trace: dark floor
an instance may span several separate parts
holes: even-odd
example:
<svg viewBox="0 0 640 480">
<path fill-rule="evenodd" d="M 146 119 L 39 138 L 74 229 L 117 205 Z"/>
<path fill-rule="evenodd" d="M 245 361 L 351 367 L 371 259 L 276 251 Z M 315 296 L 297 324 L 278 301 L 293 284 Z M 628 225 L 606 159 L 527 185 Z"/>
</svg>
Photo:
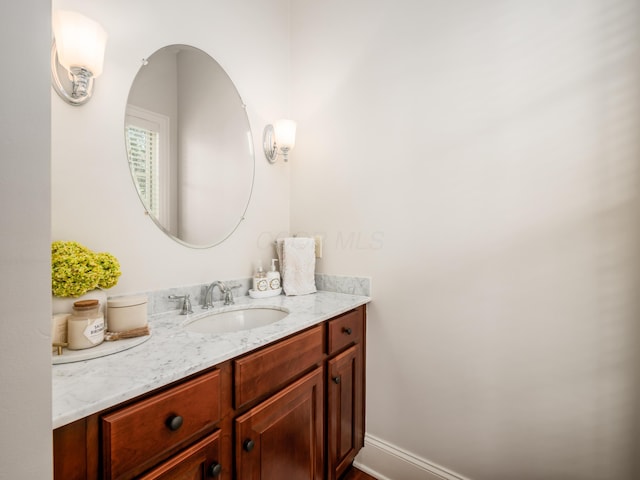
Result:
<svg viewBox="0 0 640 480">
<path fill-rule="evenodd" d="M 367 474 L 359 470 L 354 467 L 350 467 L 352 468 L 346 473 L 342 480 L 377 480 L 372 476 Z"/>
</svg>

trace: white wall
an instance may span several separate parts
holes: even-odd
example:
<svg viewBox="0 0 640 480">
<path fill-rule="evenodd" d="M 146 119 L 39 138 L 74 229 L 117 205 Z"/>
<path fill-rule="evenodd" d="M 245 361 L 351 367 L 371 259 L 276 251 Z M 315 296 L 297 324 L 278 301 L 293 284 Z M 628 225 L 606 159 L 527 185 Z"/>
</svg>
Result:
<svg viewBox="0 0 640 480">
<path fill-rule="evenodd" d="M 325 233 L 325 258 L 318 263 L 322 272 L 372 275 L 375 300 L 369 311 L 368 432 L 376 438 L 472 479 L 634 479 L 638 432 L 638 386 L 634 377 L 637 303 L 635 299 L 637 251 L 639 77 L 637 7 L 632 0 L 497 1 L 373 0 L 307 0 L 139 1 L 54 0 L 53 7 L 74 9 L 101 21 L 110 34 L 103 75 L 96 81 L 96 95 L 88 105 L 73 109 L 52 96 L 52 238 L 78 240 L 95 249 L 111 251 L 120 259 L 124 273 L 115 294 L 249 275 L 254 259 L 270 257 L 269 241 L 280 231 L 292 230 Z M 245 222 L 229 241 L 209 250 L 189 250 L 162 235 L 144 215 L 128 173 L 122 130 L 126 99 L 141 58 L 169 43 L 190 43 L 208 52 L 227 70 L 248 106 L 257 158 L 254 196 Z M 269 166 L 260 153 L 263 125 L 286 115 L 299 120 L 297 144 L 288 165 Z M 42 227 L 41 210 L 28 228 Z M 44 422 L 35 420 L 33 430 L 42 429 Z M 292 111 L 288 112 L 290 74 Z"/>
<path fill-rule="evenodd" d="M 54 95 L 52 99 L 52 231 L 54 239 L 76 240 L 95 250 L 112 252 L 120 261 L 123 274 L 117 286 L 109 290 L 111 295 L 250 276 L 256 260 L 271 258 L 271 250 L 258 242 L 265 232 L 289 230 L 289 170 L 282 166 L 274 168 L 263 158 L 261 142 L 264 125 L 288 114 L 288 0 L 224 0 L 220 1 L 192 0 L 180 2 L 150 0 L 131 2 L 125 0 L 90 2 L 79 0 L 54 0 L 52 8 L 76 10 L 100 22 L 109 33 L 103 74 L 96 81 L 94 98 L 82 108 L 71 108 Z M 188 249 L 163 235 L 145 214 L 130 177 L 125 152 L 123 130 L 125 106 L 131 84 L 143 59 L 167 44 L 190 44 L 202 49 L 218 61 L 232 79 L 246 104 L 252 129 L 256 161 L 255 184 L 252 200 L 243 223 L 228 241 L 209 249 Z M 214 220 L 219 206 L 211 205 L 207 213 Z"/>
<path fill-rule="evenodd" d="M 413 456 L 420 465 L 436 464 L 453 473 L 476 480 L 625 479 L 640 478 L 637 461 L 639 427 L 637 294 L 640 95 L 640 9 L 634 0 L 455 1 L 427 0 L 297 0 L 292 3 L 292 116 L 299 121 L 297 144 L 291 156 L 291 230 L 325 234 L 325 257 L 317 264 L 322 272 L 373 276 L 373 302 L 370 307 L 367 374 L 368 434 Z M 392 479 L 410 478 L 395 472 L 380 471 Z"/>
<path fill-rule="evenodd" d="M 0 325 L 0 426 L 0 479 L 50 479 L 52 462 L 50 348 L 50 177 L 50 102 L 49 52 L 50 46 L 50 4 L 48 0 L 37 0 L 28 2 L 3 2 L 0 8 L 0 43 L 5 46 L 20 45 L 19 49 L 6 48 L 3 57 L 4 67 L 0 82 L 0 291 L 2 310 Z"/>
</svg>

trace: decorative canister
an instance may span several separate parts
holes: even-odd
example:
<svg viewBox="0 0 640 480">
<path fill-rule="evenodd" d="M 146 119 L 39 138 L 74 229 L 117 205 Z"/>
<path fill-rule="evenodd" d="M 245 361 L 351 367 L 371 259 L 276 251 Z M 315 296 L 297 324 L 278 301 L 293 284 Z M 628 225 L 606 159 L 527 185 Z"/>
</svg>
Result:
<svg viewBox="0 0 640 480">
<path fill-rule="evenodd" d="M 108 324 L 108 331 L 113 332 L 122 332 L 147 326 L 147 296 L 131 296 L 108 299 L 108 306 L 109 317 Z"/>
<path fill-rule="evenodd" d="M 102 343 L 104 339 L 104 317 L 100 310 L 99 300 L 82 300 L 74 302 L 72 315 L 67 319 L 67 326 L 68 348 L 72 350 L 77 350 L 89 348 L 96 346 Z"/>
</svg>

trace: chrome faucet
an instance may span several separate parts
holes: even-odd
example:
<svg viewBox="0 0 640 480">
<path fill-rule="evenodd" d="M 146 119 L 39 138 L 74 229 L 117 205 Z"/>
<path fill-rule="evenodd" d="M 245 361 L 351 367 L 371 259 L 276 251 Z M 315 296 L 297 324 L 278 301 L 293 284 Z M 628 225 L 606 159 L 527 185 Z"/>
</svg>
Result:
<svg viewBox="0 0 640 480">
<path fill-rule="evenodd" d="M 213 308 L 213 289 L 218 286 L 223 297 L 224 305 L 231 305 L 235 303 L 233 296 L 232 289 L 228 287 L 222 282 L 218 281 L 214 281 L 207 287 L 204 295 L 202 309 L 209 309 Z"/>
</svg>

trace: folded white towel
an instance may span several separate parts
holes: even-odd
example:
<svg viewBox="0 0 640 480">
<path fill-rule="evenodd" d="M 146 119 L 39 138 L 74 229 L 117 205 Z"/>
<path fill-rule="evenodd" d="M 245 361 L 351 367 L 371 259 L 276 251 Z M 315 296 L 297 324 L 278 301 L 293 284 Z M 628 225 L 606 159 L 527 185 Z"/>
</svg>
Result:
<svg viewBox="0 0 640 480">
<path fill-rule="evenodd" d="M 283 289 L 286 295 L 304 295 L 316 292 L 315 277 L 315 240 L 311 238 L 294 237 L 296 238 L 286 238 L 277 240 L 277 253 L 279 258 Z"/>
</svg>

